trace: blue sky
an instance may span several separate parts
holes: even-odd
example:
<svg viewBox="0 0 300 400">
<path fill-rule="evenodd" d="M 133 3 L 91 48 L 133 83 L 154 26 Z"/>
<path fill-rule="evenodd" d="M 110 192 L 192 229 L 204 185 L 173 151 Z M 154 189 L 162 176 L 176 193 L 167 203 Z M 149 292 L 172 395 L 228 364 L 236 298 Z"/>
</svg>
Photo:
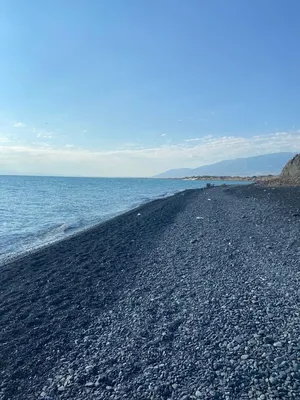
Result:
<svg viewBox="0 0 300 400">
<path fill-rule="evenodd" d="M 149 176 L 167 169 L 177 167 L 195 167 L 224 159 L 281 151 L 298 151 L 300 147 L 300 55 L 299 50 L 300 28 L 299 20 L 300 4 L 298 0 L 150 0 L 108 0 L 98 1 L 54 0 L 48 1 L 2 0 L 0 15 L 1 58 L 0 65 L 0 173 L 33 173 L 102 176 Z"/>
</svg>

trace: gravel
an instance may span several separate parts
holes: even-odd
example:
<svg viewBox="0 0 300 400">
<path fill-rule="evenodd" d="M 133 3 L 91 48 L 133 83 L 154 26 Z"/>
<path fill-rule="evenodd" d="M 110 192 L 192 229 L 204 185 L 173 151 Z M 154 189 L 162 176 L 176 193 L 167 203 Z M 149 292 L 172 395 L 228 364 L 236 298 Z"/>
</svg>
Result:
<svg viewBox="0 0 300 400">
<path fill-rule="evenodd" d="M 236 400 L 300 399 L 300 285 L 300 253 L 299 218 L 294 217 L 300 206 L 300 188 L 260 188 L 252 185 L 187 191 L 165 199 L 152 202 L 67 240 L 54 244 L 1 267 L 0 298 L 0 400 L 116 399 L 214 399 Z"/>
</svg>

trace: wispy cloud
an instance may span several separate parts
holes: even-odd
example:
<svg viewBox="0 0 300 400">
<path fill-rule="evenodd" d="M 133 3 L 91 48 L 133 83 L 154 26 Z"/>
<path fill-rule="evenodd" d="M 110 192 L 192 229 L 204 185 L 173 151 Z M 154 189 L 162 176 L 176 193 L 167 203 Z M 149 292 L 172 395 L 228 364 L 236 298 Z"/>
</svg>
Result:
<svg viewBox="0 0 300 400">
<path fill-rule="evenodd" d="M 20 128 L 27 126 L 23 123 L 21 122 L 15 122 L 17 123 L 13 124 L 13 127 Z"/>
<path fill-rule="evenodd" d="M 48 143 L 44 142 L 32 142 L 33 145 L 40 147 L 40 146 L 43 147 L 50 147 L 52 146 Z"/>
<path fill-rule="evenodd" d="M 201 141 L 204 139 L 202 138 L 189 138 L 191 139 L 186 139 L 185 142 L 194 142 Z"/>
<path fill-rule="evenodd" d="M 12 140 L 8 137 L 2 136 L 0 136 L 0 143 L 4 144 L 5 143 L 10 143 L 11 141 Z"/>
<path fill-rule="evenodd" d="M 134 143 L 117 150 L 93 150 L 73 148 L 69 145 L 60 148 L 52 146 L 48 143 L 35 142 L 29 146 L 6 143 L 0 144 L 0 156 L 2 164 L 17 169 L 22 173 L 42 173 L 97 176 L 150 176 L 170 168 L 185 167 L 195 167 L 216 162 L 225 159 L 285 151 L 300 151 L 300 132 L 282 132 L 278 131 L 267 135 L 253 136 L 248 138 L 237 136 L 222 136 L 218 137 L 206 136 L 200 141 L 190 141 L 177 144 L 165 144 L 159 147 L 143 148 L 139 147 Z M 27 163 L 30 158 L 31 162 Z"/>
<path fill-rule="evenodd" d="M 36 136 L 38 138 L 52 138 L 53 134 L 52 132 L 46 132 L 44 133 L 37 133 Z"/>
<path fill-rule="evenodd" d="M 187 139 L 186 138 L 185 142 L 197 142 L 202 141 L 200 142 L 205 142 L 213 137 L 212 135 L 205 135 L 205 136 L 198 138 L 200 137 Z"/>
<path fill-rule="evenodd" d="M 163 137 L 168 136 L 166 135 L 168 134 L 164 133 L 160 135 Z"/>
</svg>

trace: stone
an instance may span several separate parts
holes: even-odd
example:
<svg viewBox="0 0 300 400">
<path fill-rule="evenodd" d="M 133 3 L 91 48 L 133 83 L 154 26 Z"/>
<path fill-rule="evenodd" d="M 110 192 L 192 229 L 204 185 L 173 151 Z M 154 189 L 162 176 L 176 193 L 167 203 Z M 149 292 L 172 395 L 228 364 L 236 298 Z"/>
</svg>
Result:
<svg viewBox="0 0 300 400">
<path fill-rule="evenodd" d="M 249 355 L 247 354 L 245 354 L 240 357 L 242 358 L 240 359 L 245 360 L 249 358 Z"/>
<path fill-rule="evenodd" d="M 272 375 L 269 379 L 270 384 L 275 385 L 277 382 L 277 378 L 276 377 L 272 377 Z"/>
<path fill-rule="evenodd" d="M 264 343 L 267 344 L 273 344 L 274 343 L 274 339 L 270 336 L 266 336 L 264 339 Z"/>
<path fill-rule="evenodd" d="M 239 335 L 235 337 L 234 340 L 236 342 L 239 344 L 241 344 L 243 341 L 243 337 L 240 335 Z"/>
</svg>

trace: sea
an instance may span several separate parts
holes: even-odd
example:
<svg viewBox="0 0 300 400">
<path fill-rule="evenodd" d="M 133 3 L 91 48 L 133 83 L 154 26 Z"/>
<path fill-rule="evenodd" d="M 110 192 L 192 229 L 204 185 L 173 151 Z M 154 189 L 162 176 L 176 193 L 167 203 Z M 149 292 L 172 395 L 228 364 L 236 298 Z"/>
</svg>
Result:
<svg viewBox="0 0 300 400">
<path fill-rule="evenodd" d="M 103 178 L 16 176 L 0 176 L 0 261 L 4 261 L 8 257 L 14 256 L 67 237 L 75 233 L 109 219 L 149 201 L 171 195 L 186 189 L 199 188 L 206 186 L 207 181 L 200 181 L 136 178 Z M 217 185 L 225 182 L 213 182 Z"/>
</svg>

